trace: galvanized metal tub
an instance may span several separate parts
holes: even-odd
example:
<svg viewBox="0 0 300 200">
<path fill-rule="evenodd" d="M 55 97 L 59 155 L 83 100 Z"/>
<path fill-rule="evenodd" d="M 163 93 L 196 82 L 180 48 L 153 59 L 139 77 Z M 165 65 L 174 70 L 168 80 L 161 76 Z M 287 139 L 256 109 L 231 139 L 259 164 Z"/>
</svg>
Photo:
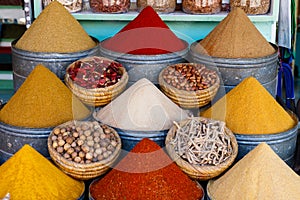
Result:
<svg viewBox="0 0 300 200">
<path fill-rule="evenodd" d="M 14 40 L 11 44 L 12 54 L 12 61 L 13 77 L 14 89 L 15 91 L 20 87 L 27 77 L 35 67 L 37 64 L 42 64 L 54 73 L 55 73 L 63 82 L 67 66 L 78 59 L 83 58 L 89 56 L 99 56 L 99 41 L 95 38 L 91 37 L 97 44 L 96 46 L 88 50 L 71 53 L 56 53 L 36 52 L 32 52 L 16 48 L 15 45 L 19 39 Z"/>
<path fill-rule="evenodd" d="M 50 159 L 50 157 L 47 146 L 47 140 L 52 128 L 30 128 L 18 127 L 9 125 L 2 122 L 0 122 L 0 164 L 4 163 L 7 160 L 20 149 L 26 144 L 28 144 L 31 146 L 40 153 L 47 158 Z"/>
<path fill-rule="evenodd" d="M 262 85 L 274 98 L 276 95 L 277 79 L 277 78 L 276 76 L 274 79 L 269 82 L 262 83 Z M 222 84 L 221 86 L 220 84 L 220 90 L 225 90 L 225 93 L 227 93 L 235 87 L 236 87 L 236 85 L 232 86 L 233 85 L 226 85 Z"/>
<path fill-rule="evenodd" d="M 186 62 L 187 57 L 188 53 L 188 44 L 186 41 L 182 40 L 186 44 L 186 48 L 184 50 L 176 52 L 164 54 L 154 55 L 138 55 L 122 53 L 112 51 L 103 47 L 100 42 L 99 48 L 100 46 L 100 55 L 111 59 L 121 63 L 126 69 L 128 73 L 129 77 L 128 86 L 130 86 L 142 78 L 146 78 L 154 84 L 158 86 L 158 80 L 159 74 L 161 70 L 169 65 L 179 63 Z"/>
<path fill-rule="evenodd" d="M 126 151 L 131 151 L 136 144 L 140 142 L 143 138 L 148 138 L 153 141 L 161 147 L 163 148 L 165 145 L 165 139 L 168 132 L 168 130 L 156 131 L 136 131 L 124 130 L 116 128 L 114 128 L 118 133 L 121 139 L 122 145 L 122 149 Z"/>
<path fill-rule="evenodd" d="M 235 134 L 237 142 L 238 142 L 238 154 L 236 160 L 237 161 L 244 157 L 244 156 L 262 142 L 266 142 L 282 160 L 284 160 L 289 166 L 293 166 L 295 158 L 296 147 L 298 132 L 298 120 L 295 114 L 291 113 L 290 114 L 297 123 L 294 127 L 287 131 L 275 134 Z"/>
<path fill-rule="evenodd" d="M 278 71 L 279 63 L 277 50 L 279 49 L 275 44 L 270 44 L 275 48 L 275 53 L 271 55 L 263 57 L 255 58 L 225 58 L 213 57 L 196 52 L 195 48 L 199 41 L 193 42 L 190 46 L 189 53 L 190 59 L 194 62 L 203 64 L 209 66 L 213 66 L 217 68 L 220 73 L 221 78 L 225 87 L 233 87 L 237 85 L 244 79 L 250 76 L 254 77 L 264 86 L 269 85 L 269 90 L 275 90 L 277 86 L 271 85 L 275 88 L 270 88 L 270 85 L 267 84 L 270 83 L 276 79 Z"/>
</svg>

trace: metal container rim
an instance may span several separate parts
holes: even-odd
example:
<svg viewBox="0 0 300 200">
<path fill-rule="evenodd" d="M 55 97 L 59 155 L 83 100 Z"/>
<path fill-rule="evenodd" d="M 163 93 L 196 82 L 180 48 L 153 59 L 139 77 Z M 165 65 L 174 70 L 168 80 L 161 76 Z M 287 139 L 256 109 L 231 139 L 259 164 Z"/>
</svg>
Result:
<svg viewBox="0 0 300 200">
<path fill-rule="evenodd" d="M 164 54 L 148 55 L 144 55 L 142 54 L 140 55 L 117 52 L 104 48 L 101 44 L 105 41 L 106 41 L 110 38 L 106 38 L 99 43 L 100 52 L 102 52 L 106 54 L 112 55 L 117 58 L 120 58 L 125 60 L 144 61 L 142 62 L 149 61 L 154 61 L 157 63 L 164 62 L 164 60 L 174 58 L 174 56 L 179 57 L 181 56 L 182 57 L 188 54 L 189 48 L 189 43 L 182 39 L 179 39 L 185 44 L 186 48 L 180 51 L 176 52 L 168 53 Z"/>
<path fill-rule="evenodd" d="M 98 52 L 99 44 L 100 43 L 98 39 L 92 36 L 90 36 L 95 43 L 96 41 L 96 45 L 92 48 L 81 51 L 66 53 L 48 52 L 34 52 L 16 48 L 15 46 L 17 42 L 20 38 L 18 38 L 12 41 L 11 44 L 12 53 L 22 55 L 26 54 L 26 57 L 34 58 L 51 59 L 57 59 L 55 58 L 62 59 L 66 58 L 64 59 L 70 60 L 70 58 L 76 58 L 81 55 L 89 52 L 94 50 Z"/>
<path fill-rule="evenodd" d="M 270 42 L 268 43 L 275 49 L 275 53 L 272 54 L 267 56 L 254 58 L 225 58 L 209 56 L 208 55 L 196 53 L 194 50 L 195 46 L 202 40 L 200 40 L 193 42 L 190 46 L 189 53 L 190 53 L 192 57 L 196 57 L 197 58 L 201 57 L 201 60 L 212 63 L 218 64 L 223 64 L 240 65 L 241 68 L 248 68 L 247 64 L 264 64 L 264 63 L 272 61 L 273 62 L 279 62 L 279 60 L 275 60 L 277 57 L 278 59 L 278 47 L 277 45 Z M 235 68 L 237 67 L 228 66 L 224 66 L 222 65 L 222 67 L 227 68 Z M 255 68 L 255 66 L 253 66 L 254 68 Z M 260 68 L 258 67 L 256 67 L 256 68 Z"/>
<path fill-rule="evenodd" d="M 236 135 L 237 140 L 246 140 L 250 138 L 253 138 L 258 139 L 262 141 L 265 141 L 274 140 L 274 138 L 279 139 L 286 139 L 290 137 L 288 136 L 293 136 L 297 131 L 299 127 L 299 121 L 296 115 L 291 111 L 287 110 L 287 111 L 292 118 L 294 119 L 295 123 L 295 125 L 291 128 L 290 129 L 283 132 L 270 134 L 246 134 L 234 133 L 235 137 Z"/>
</svg>

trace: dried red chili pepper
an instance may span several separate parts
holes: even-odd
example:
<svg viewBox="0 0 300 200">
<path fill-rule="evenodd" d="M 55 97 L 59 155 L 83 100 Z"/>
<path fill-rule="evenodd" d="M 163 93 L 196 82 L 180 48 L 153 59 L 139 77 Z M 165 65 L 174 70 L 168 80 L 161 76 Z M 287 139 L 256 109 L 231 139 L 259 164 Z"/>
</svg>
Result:
<svg viewBox="0 0 300 200">
<path fill-rule="evenodd" d="M 90 193 L 95 200 L 103 200 L 124 199 L 133 200 L 137 199 L 158 200 L 172 200 L 176 199 L 185 200 L 200 200 L 203 196 L 203 190 L 201 189 L 179 168 L 157 144 L 148 138 L 145 138 L 140 142 L 107 174 L 101 179 L 92 184 L 90 188 Z"/>
<path fill-rule="evenodd" d="M 90 60 L 79 60 L 74 63 L 72 67 L 68 68 L 67 72 L 70 76 L 71 80 L 76 84 L 80 86 L 88 89 L 97 88 L 102 88 L 110 86 L 116 84 L 121 78 L 123 74 L 122 75 L 122 71 L 123 70 L 119 69 L 124 67 L 119 63 L 112 61 L 103 59 L 96 57 L 94 57 Z"/>
</svg>

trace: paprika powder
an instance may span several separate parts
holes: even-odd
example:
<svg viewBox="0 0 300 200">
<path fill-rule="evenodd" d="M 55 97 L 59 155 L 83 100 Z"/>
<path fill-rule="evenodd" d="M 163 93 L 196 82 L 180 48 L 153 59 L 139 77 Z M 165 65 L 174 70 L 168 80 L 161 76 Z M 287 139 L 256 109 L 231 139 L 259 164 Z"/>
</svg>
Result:
<svg viewBox="0 0 300 200">
<path fill-rule="evenodd" d="M 139 55 L 153 55 L 177 52 L 185 49 L 187 45 L 173 33 L 156 12 L 151 6 L 147 6 L 141 11 L 137 17 L 120 30 L 117 34 L 112 37 L 108 39 L 103 41 L 101 45 L 105 48 L 113 51 L 118 52 Z"/>
<path fill-rule="evenodd" d="M 95 200 L 116 199 L 136 200 L 136 199 L 159 200 L 172 200 L 176 199 L 185 200 L 197 200 L 203 198 L 203 189 L 197 186 L 197 183 L 191 180 L 168 156 L 161 147 L 151 140 L 147 138 L 144 138 L 107 174 L 101 179 L 91 184 L 90 189 L 90 194 Z"/>
</svg>

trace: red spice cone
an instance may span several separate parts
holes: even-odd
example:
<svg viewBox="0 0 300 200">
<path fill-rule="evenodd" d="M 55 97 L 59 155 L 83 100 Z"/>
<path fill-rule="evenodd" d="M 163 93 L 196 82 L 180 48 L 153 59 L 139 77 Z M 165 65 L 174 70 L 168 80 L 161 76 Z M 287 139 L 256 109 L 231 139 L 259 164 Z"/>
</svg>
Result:
<svg viewBox="0 0 300 200">
<path fill-rule="evenodd" d="M 118 165 L 100 180 L 92 184 L 90 192 L 92 196 L 95 200 L 99 199 L 103 200 L 108 199 L 121 199 L 134 200 L 138 199 L 159 200 L 172 200 L 176 199 L 193 200 L 200 199 L 203 195 L 203 191 L 179 168 L 157 144 L 148 138 L 144 138 L 130 152 L 117 164 Z M 135 171 L 129 172 L 130 168 Z M 125 168 L 127 171 L 120 170 Z M 157 166 L 154 170 L 153 166 Z"/>
<path fill-rule="evenodd" d="M 151 6 L 148 6 L 142 10 L 136 18 L 129 23 L 114 36 L 102 42 L 102 46 L 107 49 L 117 52 L 124 53 L 140 55 L 153 55 L 169 53 L 177 52 L 186 49 L 186 44 L 176 36 L 162 20 L 156 12 Z"/>
</svg>

